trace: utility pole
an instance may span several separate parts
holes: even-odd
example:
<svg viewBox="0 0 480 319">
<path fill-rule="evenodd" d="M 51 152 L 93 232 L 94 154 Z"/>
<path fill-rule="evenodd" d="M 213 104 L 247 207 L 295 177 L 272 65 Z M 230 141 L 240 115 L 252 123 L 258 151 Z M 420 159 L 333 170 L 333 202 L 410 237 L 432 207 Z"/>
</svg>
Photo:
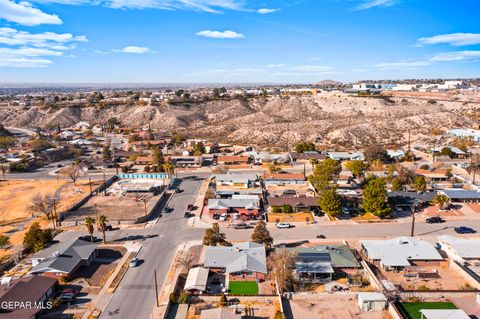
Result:
<svg viewBox="0 0 480 319">
<path fill-rule="evenodd" d="M 415 200 L 412 214 L 412 218 L 411 233 L 411 237 L 414 237 L 415 218 L 417 207 L 417 203 Z"/>
<path fill-rule="evenodd" d="M 92 184 L 91 177 L 89 177 L 89 184 L 90 190 L 90 194 L 91 196 L 93 192 L 92 188 Z"/>
<path fill-rule="evenodd" d="M 436 145 L 436 139 L 434 139 L 434 146 L 432 154 L 432 162 L 434 165 L 435 161 Z"/>
<path fill-rule="evenodd" d="M 104 170 L 103 173 L 103 182 L 104 192 L 104 196 L 108 195 L 107 194 L 106 190 L 107 191 L 106 181 L 105 172 Z"/>
<path fill-rule="evenodd" d="M 56 199 L 57 198 L 53 197 L 53 207 L 54 211 L 53 220 L 53 229 L 56 229 L 57 215 L 56 203 Z"/>
<path fill-rule="evenodd" d="M 156 304 L 157 308 L 159 307 L 159 303 L 158 288 L 157 277 L 156 273 L 156 269 L 154 269 L 154 274 L 155 288 Z"/>
<path fill-rule="evenodd" d="M 1 169 L 3 177 L 3 179 L 5 179 L 6 167 L 5 169 L 3 162 L 1 165 Z"/>
</svg>

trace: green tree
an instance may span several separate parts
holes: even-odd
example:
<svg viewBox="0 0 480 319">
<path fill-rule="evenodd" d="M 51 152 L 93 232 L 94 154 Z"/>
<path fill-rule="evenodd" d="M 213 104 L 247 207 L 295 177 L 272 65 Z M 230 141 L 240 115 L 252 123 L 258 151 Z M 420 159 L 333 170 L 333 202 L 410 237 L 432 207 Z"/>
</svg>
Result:
<svg viewBox="0 0 480 319">
<path fill-rule="evenodd" d="M 0 136 L 0 149 L 7 149 L 11 147 L 15 146 L 15 145 L 17 141 L 14 137 L 8 136 Z"/>
<path fill-rule="evenodd" d="M 433 200 L 434 203 L 439 205 L 439 208 L 442 209 L 446 207 L 448 207 L 449 201 L 449 200 L 448 196 L 439 194 L 435 196 Z"/>
<path fill-rule="evenodd" d="M 156 167 L 156 170 L 159 171 L 163 171 L 163 165 L 165 164 L 165 160 L 163 154 L 158 148 L 159 147 L 154 147 L 153 150 L 153 162 Z"/>
<path fill-rule="evenodd" d="M 389 215 L 391 211 L 391 207 L 388 202 L 387 192 L 386 188 L 386 184 L 384 180 L 380 178 L 374 178 L 369 181 L 364 190 L 363 197 L 363 207 L 365 211 L 379 217 L 385 217 Z"/>
<path fill-rule="evenodd" d="M 314 143 L 310 142 L 300 142 L 302 143 L 298 143 L 295 147 L 295 151 L 298 153 L 303 153 L 309 151 L 316 151 L 316 148 Z"/>
<path fill-rule="evenodd" d="M 95 219 L 91 217 L 86 217 L 84 222 L 88 232 L 90 234 L 90 238 L 92 243 L 94 242 L 93 236 L 94 230 Z"/>
<path fill-rule="evenodd" d="M 327 189 L 329 183 L 333 180 L 334 176 L 341 172 L 341 162 L 328 158 L 314 166 L 313 173 L 308 178 L 309 181 L 317 191 L 320 193 Z"/>
<path fill-rule="evenodd" d="M 427 186 L 425 178 L 421 175 L 418 175 L 414 178 L 413 183 L 414 189 L 418 192 L 424 192 L 427 190 Z"/>
<path fill-rule="evenodd" d="M 203 244 L 207 246 L 215 246 L 219 245 L 226 246 L 230 246 L 231 244 L 230 243 L 226 241 L 226 237 L 225 234 L 220 232 L 220 227 L 218 223 L 214 223 L 211 228 L 205 230 L 205 236 L 204 234 Z"/>
<path fill-rule="evenodd" d="M 52 147 L 52 145 L 48 140 L 41 138 L 36 138 L 38 139 L 33 139 L 29 141 L 29 144 L 32 149 L 37 152 L 39 152 Z"/>
<path fill-rule="evenodd" d="M 163 169 L 167 175 L 171 178 L 173 175 L 175 171 L 175 169 L 174 165 L 170 162 L 165 162 L 167 163 L 163 164 Z"/>
<path fill-rule="evenodd" d="M 293 207 L 290 205 L 286 204 L 282 206 L 281 211 L 283 213 L 284 213 L 288 214 L 293 212 Z"/>
<path fill-rule="evenodd" d="M 110 144 L 105 144 L 103 147 L 102 151 L 102 155 L 104 160 L 111 160 L 112 156 L 111 150 L 110 148 Z"/>
<path fill-rule="evenodd" d="M 251 237 L 252 241 L 259 244 L 263 244 L 266 248 L 270 248 L 271 247 L 273 243 L 273 239 L 268 230 L 264 221 L 259 221 L 256 226 L 253 232 Z"/>
<path fill-rule="evenodd" d="M 28 231 L 25 235 L 23 243 L 27 251 L 31 253 L 33 252 L 37 252 L 45 248 L 52 239 L 52 235 L 51 230 L 48 229 L 42 230 L 38 222 L 34 222 Z"/>
<path fill-rule="evenodd" d="M 440 154 L 445 156 L 452 157 L 453 155 L 453 151 L 448 147 L 443 147 L 440 152 Z"/>
<path fill-rule="evenodd" d="M 106 236 L 105 232 L 107 227 L 107 223 L 108 221 L 106 216 L 102 214 L 98 218 L 98 227 L 101 232 L 102 232 L 103 236 L 103 241 L 105 245 L 106 243 Z"/>
<path fill-rule="evenodd" d="M 403 185 L 400 178 L 397 177 L 393 179 L 391 185 L 391 190 L 394 191 L 402 191 L 403 189 Z"/>
<path fill-rule="evenodd" d="M 356 178 L 361 178 L 363 177 L 366 170 L 367 170 L 368 166 L 364 161 L 358 160 L 351 160 L 345 162 L 345 167 L 353 173 Z"/>
<path fill-rule="evenodd" d="M 9 237 L 6 236 L 2 234 L 0 236 L 0 248 L 2 248 L 2 249 L 10 245 L 10 242 Z"/>
<path fill-rule="evenodd" d="M 336 216 L 342 213 L 342 203 L 340 195 L 338 195 L 335 188 L 331 188 L 323 192 L 320 198 L 320 203 L 319 203 L 322 210 L 327 214 L 331 216 Z"/>
<path fill-rule="evenodd" d="M 200 156 L 205 153 L 205 147 L 203 143 L 204 142 L 196 142 L 194 146 L 194 156 Z"/>
</svg>

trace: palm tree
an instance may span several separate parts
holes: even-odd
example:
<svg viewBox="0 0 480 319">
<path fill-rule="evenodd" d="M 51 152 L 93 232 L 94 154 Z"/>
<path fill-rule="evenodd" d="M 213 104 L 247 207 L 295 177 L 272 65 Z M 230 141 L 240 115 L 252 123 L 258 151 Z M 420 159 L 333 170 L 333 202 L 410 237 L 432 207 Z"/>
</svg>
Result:
<svg viewBox="0 0 480 319">
<path fill-rule="evenodd" d="M 436 195 L 433 201 L 436 204 L 438 204 L 440 209 L 445 208 L 443 207 L 448 207 L 449 200 L 448 196 L 444 195 Z"/>
<path fill-rule="evenodd" d="M 103 241 L 105 245 L 106 243 L 106 237 L 105 233 L 106 227 L 108 221 L 106 216 L 104 215 L 100 215 L 98 218 L 98 227 L 100 231 L 101 229 L 103 236 Z"/>
<path fill-rule="evenodd" d="M 467 168 L 468 173 L 471 174 L 473 173 L 473 184 L 475 184 L 476 173 L 477 173 L 480 168 L 480 160 L 477 155 L 473 156 L 472 157 L 469 165 Z"/>
<path fill-rule="evenodd" d="M 171 162 L 167 162 L 163 164 L 163 168 L 165 172 L 166 172 L 169 177 L 171 177 L 174 173 L 175 168 L 173 164 Z"/>
<path fill-rule="evenodd" d="M 93 238 L 93 234 L 94 230 L 95 219 L 91 217 L 86 217 L 85 220 L 85 224 L 90 235 L 91 240 L 92 244 L 94 242 Z"/>
</svg>

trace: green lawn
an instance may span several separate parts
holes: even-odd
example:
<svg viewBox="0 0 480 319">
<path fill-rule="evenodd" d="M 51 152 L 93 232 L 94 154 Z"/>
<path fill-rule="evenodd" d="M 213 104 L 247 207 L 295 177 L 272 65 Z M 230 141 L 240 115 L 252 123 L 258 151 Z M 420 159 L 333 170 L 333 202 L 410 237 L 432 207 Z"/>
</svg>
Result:
<svg viewBox="0 0 480 319">
<path fill-rule="evenodd" d="M 230 281 L 229 286 L 229 294 L 234 295 L 258 295 L 258 286 L 256 282 L 254 281 Z"/>
<path fill-rule="evenodd" d="M 402 303 L 402 306 L 404 311 L 407 315 L 409 319 L 421 319 L 421 317 L 420 310 L 425 309 L 457 309 L 457 308 L 453 303 L 449 302 L 420 302 L 410 303 L 406 302 L 408 303 Z"/>
</svg>

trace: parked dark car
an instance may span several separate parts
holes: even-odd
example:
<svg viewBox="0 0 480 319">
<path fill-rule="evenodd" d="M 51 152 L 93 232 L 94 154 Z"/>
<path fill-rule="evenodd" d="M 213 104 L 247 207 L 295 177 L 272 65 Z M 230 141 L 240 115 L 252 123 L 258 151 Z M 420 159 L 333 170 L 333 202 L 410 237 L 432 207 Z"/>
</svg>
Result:
<svg viewBox="0 0 480 319">
<path fill-rule="evenodd" d="M 173 211 L 174 209 L 170 207 L 166 207 L 164 210 L 165 213 L 169 213 Z"/>
<path fill-rule="evenodd" d="M 446 221 L 442 219 L 442 218 L 438 216 L 433 216 L 435 217 L 431 217 L 426 219 L 426 223 L 432 224 L 435 223 L 442 223 Z"/>
<path fill-rule="evenodd" d="M 80 240 L 82 240 L 90 242 L 91 241 L 91 237 L 90 235 L 87 235 L 79 237 Z M 98 242 L 103 241 L 100 238 L 93 236 L 93 242 Z"/>
<path fill-rule="evenodd" d="M 473 228 L 462 226 L 458 227 L 455 227 L 454 230 L 456 233 L 461 234 L 467 234 L 476 233 L 476 232 Z"/>
</svg>

